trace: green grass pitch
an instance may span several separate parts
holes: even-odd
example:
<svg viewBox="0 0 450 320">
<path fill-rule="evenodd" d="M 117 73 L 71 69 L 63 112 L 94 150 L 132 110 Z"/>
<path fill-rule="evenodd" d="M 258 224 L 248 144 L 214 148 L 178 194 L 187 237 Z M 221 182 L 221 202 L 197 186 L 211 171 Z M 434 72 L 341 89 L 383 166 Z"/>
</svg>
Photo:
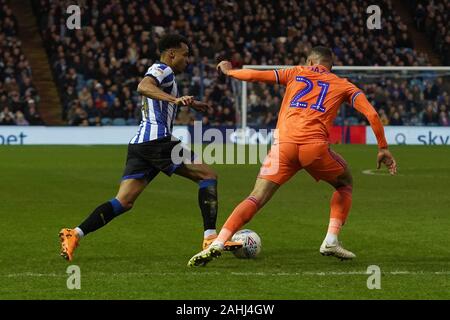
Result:
<svg viewBox="0 0 450 320">
<path fill-rule="evenodd" d="M 332 188 L 324 183 L 316 183 L 305 172 L 301 172 L 280 189 L 269 204 L 246 227 L 254 230 L 262 237 L 263 249 L 260 256 L 253 260 L 240 260 L 228 253 L 204 268 L 191 269 L 186 266 L 188 259 L 199 251 L 202 239 L 202 225 L 197 203 L 197 185 L 179 177 L 169 178 L 162 174 L 155 179 L 137 201 L 133 210 L 112 221 L 109 225 L 83 239 L 72 264 L 59 257 L 58 231 L 63 227 L 75 227 L 98 205 L 116 194 L 126 155 L 126 146 L 101 146 L 79 147 L 68 146 L 0 147 L 0 188 L 0 299 L 402 299 L 450 299 L 450 147 L 401 146 L 391 148 L 398 161 L 399 176 L 395 176 L 363 174 L 364 170 L 375 168 L 376 146 L 345 145 L 332 147 L 348 161 L 354 176 L 353 208 L 340 238 L 346 247 L 357 254 L 357 260 L 343 262 L 331 257 L 323 257 L 317 252 L 326 231 L 329 215 L 329 204 Z M 251 190 L 259 165 L 215 165 L 219 178 L 220 209 L 218 223 L 220 227 L 230 212 Z M 66 284 L 67 278 L 66 269 L 71 264 L 81 268 L 81 290 L 68 290 Z M 381 268 L 381 289 L 368 290 L 366 270 L 370 264 Z"/>
</svg>

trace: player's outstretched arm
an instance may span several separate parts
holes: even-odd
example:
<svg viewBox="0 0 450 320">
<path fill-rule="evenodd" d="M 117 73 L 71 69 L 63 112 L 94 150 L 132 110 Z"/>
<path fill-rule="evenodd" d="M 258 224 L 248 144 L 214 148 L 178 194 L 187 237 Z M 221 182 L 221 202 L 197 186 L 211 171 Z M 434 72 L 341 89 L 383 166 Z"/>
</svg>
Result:
<svg viewBox="0 0 450 320">
<path fill-rule="evenodd" d="M 137 89 L 138 93 L 152 99 L 158 100 L 165 101 L 179 105 L 188 106 L 193 104 L 194 100 L 193 96 L 184 96 L 177 98 L 165 92 L 158 87 L 156 82 L 153 78 L 149 77 L 145 77 L 139 84 Z"/>
<path fill-rule="evenodd" d="M 356 96 L 353 97 L 353 106 L 367 118 L 376 137 L 378 145 L 379 150 L 377 156 L 377 169 L 379 169 L 382 163 L 387 167 L 391 175 L 397 174 L 397 166 L 396 162 L 394 158 L 388 149 L 388 146 L 385 138 L 384 129 L 379 117 L 376 111 L 370 103 L 362 92 L 358 92 Z"/>
<path fill-rule="evenodd" d="M 217 70 L 221 71 L 224 74 L 239 80 L 246 81 L 255 82 L 259 81 L 273 84 L 277 83 L 277 79 L 274 70 L 259 70 L 245 69 L 233 70 L 230 61 L 221 61 L 217 66 Z"/>
</svg>

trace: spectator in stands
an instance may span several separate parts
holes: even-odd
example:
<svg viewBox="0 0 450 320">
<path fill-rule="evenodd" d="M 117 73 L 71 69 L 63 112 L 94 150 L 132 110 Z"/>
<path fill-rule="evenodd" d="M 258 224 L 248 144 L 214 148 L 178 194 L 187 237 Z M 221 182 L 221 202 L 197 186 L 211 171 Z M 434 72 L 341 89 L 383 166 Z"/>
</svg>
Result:
<svg viewBox="0 0 450 320">
<path fill-rule="evenodd" d="M 449 126 L 450 124 L 449 118 L 449 114 L 445 105 L 441 105 L 439 113 L 439 125 L 444 126 Z"/>
<path fill-rule="evenodd" d="M 73 126 L 77 126 L 86 125 L 87 122 L 88 124 L 88 115 L 86 111 L 82 108 L 80 103 L 78 100 L 74 100 L 76 101 L 73 101 L 70 109 L 68 113 L 68 121 L 69 125 Z"/>
<path fill-rule="evenodd" d="M 125 111 L 123 106 L 119 98 L 115 98 L 112 106 L 110 109 L 110 117 L 113 119 L 119 119 L 123 120 L 124 123 L 125 121 Z"/>
<path fill-rule="evenodd" d="M 21 126 L 25 126 L 29 125 L 29 123 L 26 119 L 24 115 L 21 111 L 17 111 L 16 114 L 16 124 Z"/>
<path fill-rule="evenodd" d="M 434 107 L 432 103 L 429 103 L 426 108 L 426 109 L 423 113 L 422 117 L 422 121 L 424 125 L 437 125 L 439 121 L 438 114 L 435 112 Z"/>
<path fill-rule="evenodd" d="M 91 98 L 86 101 L 84 108 L 84 109 L 86 113 L 86 116 L 90 125 L 97 125 L 97 122 L 100 118 L 100 113 L 98 109 L 95 106 L 92 98 Z M 80 99 L 81 106 L 83 104 Z"/>
<path fill-rule="evenodd" d="M 15 120 L 15 116 L 10 110 L 6 105 L 0 113 L 0 124 L 3 125 L 14 125 L 16 124 Z"/>
<path fill-rule="evenodd" d="M 229 107 L 225 107 L 224 106 L 220 124 L 222 125 L 231 127 L 235 125 L 235 118 L 234 109 L 233 109 Z"/>
<path fill-rule="evenodd" d="M 401 119 L 400 114 L 398 111 L 394 111 L 392 115 L 389 120 L 389 124 L 391 125 L 398 126 L 402 126 L 404 124 L 402 118 Z"/>
<path fill-rule="evenodd" d="M 389 122 L 389 118 L 388 118 L 384 109 L 379 109 L 379 113 L 380 121 L 382 122 L 383 126 L 389 125 L 390 124 Z"/>
<path fill-rule="evenodd" d="M 422 124 L 420 117 L 415 107 L 412 107 L 408 117 L 408 125 L 417 126 Z"/>
<path fill-rule="evenodd" d="M 43 125 L 44 123 L 41 118 L 40 114 L 38 113 L 36 108 L 36 104 L 34 100 L 30 99 L 29 101 L 28 99 L 27 106 L 25 116 L 30 125 Z"/>
</svg>

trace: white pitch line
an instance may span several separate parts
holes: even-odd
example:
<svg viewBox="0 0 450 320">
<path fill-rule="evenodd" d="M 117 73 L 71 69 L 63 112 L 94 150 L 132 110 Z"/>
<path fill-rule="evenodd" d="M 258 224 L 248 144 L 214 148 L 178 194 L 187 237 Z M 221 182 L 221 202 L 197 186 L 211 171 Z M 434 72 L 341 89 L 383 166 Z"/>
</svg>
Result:
<svg viewBox="0 0 450 320">
<path fill-rule="evenodd" d="M 335 276 L 358 275 L 366 275 L 371 274 L 364 271 L 350 271 L 338 272 L 332 271 L 322 272 L 304 271 L 302 272 L 280 272 L 276 273 L 260 272 L 231 272 L 231 275 L 236 276 L 254 276 L 258 277 L 277 276 L 283 277 L 290 276 Z M 107 273 L 103 272 L 99 273 L 87 273 L 87 276 L 98 276 L 121 277 L 144 276 L 168 276 L 185 275 L 189 276 L 194 275 L 194 276 L 215 275 L 224 275 L 224 272 L 204 272 L 196 273 L 186 272 L 158 273 L 146 272 L 124 273 Z M 23 277 L 60 277 L 65 278 L 69 275 L 62 273 L 63 274 L 49 273 L 38 273 L 27 272 L 23 273 L 0 274 L 0 277 L 12 278 Z M 450 275 L 450 271 L 439 271 L 435 272 L 423 271 L 411 271 L 399 270 L 397 271 L 391 271 L 381 272 L 382 274 L 393 275 Z"/>
<path fill-rule="evenodd" d="M 256 273 L 244 272 L 238 273 L 240 272 L 232 272 L 232 275 L 245 276 L 294 276 L 313 275 L 322 276 L 345 275 L 368 275 L 372 274 L 364 271 L 332 272 L 334 271 L 326 272 L 319 272 L 303 271 L 305 272 L 287 273 L 283 272 L 277 273 L 266 273 L 262 272 Z M 450 271 L 429 272 L 427 271 L 391 271 L 385 272 L 381 271 L 381 274 L 398 275 L 450 275 Z"/>
<path fill-rule="evenodd" d="M 368 175 L 386 176 L 387 176 L 391 175 L 389 173 L 379 172 L 375 171 L 378 169 L 366 169 L 368 170 L 363 170 L 362 173 Z M 396 175 L 400 175 L 402 174 L 398 174 Z"/>
</svg>

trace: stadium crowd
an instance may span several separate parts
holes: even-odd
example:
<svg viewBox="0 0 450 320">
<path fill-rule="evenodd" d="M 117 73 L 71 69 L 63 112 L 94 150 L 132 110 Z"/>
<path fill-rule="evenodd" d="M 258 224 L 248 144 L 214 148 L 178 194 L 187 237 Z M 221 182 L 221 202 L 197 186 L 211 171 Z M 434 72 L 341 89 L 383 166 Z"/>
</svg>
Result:
<svg viewBox="0 0 450 320">
<path fill-rule="evenodd" d="M 449 25 L 450 13 L 450 0 L 414 0 L 412 8 L 415 20 L 416 26 L 419 31 L 424 32 L 432 39 L 432 44 L 434 48 L 439 54 L 443 61 L 442 61 L 444 65 L 450 65 L 450 29 Z"/>
<path fill-rule="evenodd" d="M 326 45 L 332 47 L 336 57 L 336 65 L 378 65 L 407 66 L 430 65 L 426 55 L 414 50 L 407 27 L 396 13 L 390 0 L 379 1 L 382 11 L 382 30 L 367 30 L 365 9 L 372 3 L 366 0 L 357 2 L 349 0 L 330 2 L 325 0 L 284 2 L 256 0 L 237 2 L 233 1 L 201 0 L 144 1 L 88 0 L 81 6 L 82 30 L 69 30 L 65 27 L 67 15 L 65 2 L 55 2 L 48 0 L 33 0 L 35 10 L 62 100 L 64 119 L 71 125 L 135 125 L 140 119 L 140 97 L 136 91 L 137 85 L 148 67 L 158 59 L 157 42 L 163 32 L 183 33 L 191 42 L 191 62 L 185 74 L 176 76 L 180 91 L 184 94 L 190 94 L 213 104 L 214 110 L 210 115 L 202 116 L 181 108 L 175 124 L 190 124 L 196 119 L 202 119 L 205 125 L 235 125 L 239 115 L 238 106 L 239 86 L 218 75 L 215 66 L 218 61 L 227 58 L 238 68 L 245 64 L 292 65 L 304 63 L 307 53 L 313 45 Z M 442 111 L 448 117 L 448 94 L 445 88 L 448 82 L 433 78 L 422 80 L 396 81 L 391 88 L 388 80 L 381 80 L 376 83 L 361 84 L 387 124 L 439 123 Z M 273 126 L 276 122 L 276 114 L 284 88 L 264 86 L 249 86 L 249 123 L 258 126 Z M 361 118 L 350 111 L 348 123 L 361 123 Z M 425 92 L 429 87 L 439 94 L 430 95 Z"/>
<path fill-rule="evenodd" d="M 21 47 L 21 43 L 17 36 L 18 30 L 18 22 L 5 0 L 0 0 L 0 102 L 0 125 L 37 125 L 44 124 L 38 111 L 39 97 L 37 91 L 32 82 L 32 72 L 28 61 L 22 51 Z"/>
</svg>

